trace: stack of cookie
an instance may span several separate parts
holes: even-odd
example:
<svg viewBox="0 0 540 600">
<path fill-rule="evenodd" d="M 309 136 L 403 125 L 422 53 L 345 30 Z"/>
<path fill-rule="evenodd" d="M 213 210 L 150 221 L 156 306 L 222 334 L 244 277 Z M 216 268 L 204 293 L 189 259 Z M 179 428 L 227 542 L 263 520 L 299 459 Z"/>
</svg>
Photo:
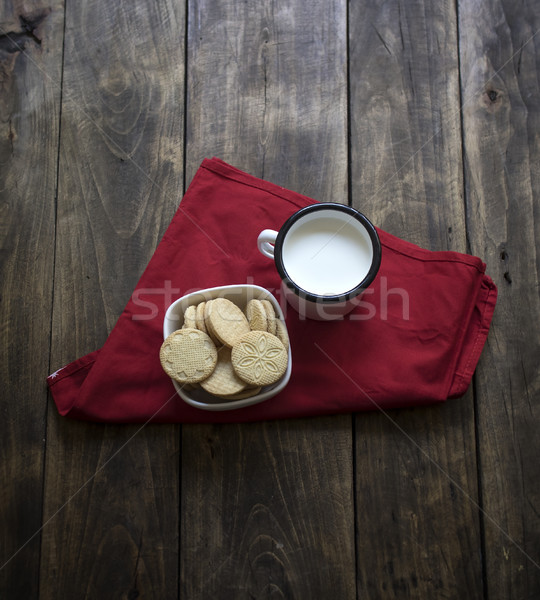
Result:
<svg viewBox="0 0 540 600">
<path fill-rule="evenodd" d="M 175 331 L 165 339 L 160 350 L 160 361 L 165 372 L 173 379 L 184 387 L 198 385 L 207 392 L 224 400 L 238 400 L 258 395 L 263 387 L 276 383 L 284 374 L 287 369 L 289 356 L 288 350 L 289 342 L 285 325 L 276 315 L 271 301 L 252 299 L 247 304 L 244 312 L 229 299 L 217 298 L 187 307 L 184 316 L 183 328 Z"/>
</svg>

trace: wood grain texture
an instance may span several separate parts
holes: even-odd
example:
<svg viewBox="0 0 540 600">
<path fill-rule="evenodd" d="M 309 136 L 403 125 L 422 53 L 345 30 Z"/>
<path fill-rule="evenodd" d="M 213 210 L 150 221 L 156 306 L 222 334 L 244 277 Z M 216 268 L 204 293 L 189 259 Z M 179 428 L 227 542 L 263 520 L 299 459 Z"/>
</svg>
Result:
<svg viewBox="0 0 540 600">
<path fill-rule="evenodd" d="M 189 164 L 187 174 L 190 180 L 203 157 L 215 155 L 248 172 L 322 201 L 347 202 L 346 89 L 346 9 L 344 1 L 267 3 L 198 0 L 189 3 L 187 116 Z"/>
<path fill-rule="evenodd" d="M 113 3 L 97 0 L 67 6 L 59 177 L 57 247 L 54 293 L 52 364 L 55 369 L 102 344 L 129 297 L 176 208 L 183 185 L 183 155 L 184 9 L 178 3 Z M 178 473 L 179 427 L 106 426 L 71 422 L 60 418 L 52 405 L 48 417 L 49 438 L 46 465 L 44 522 L 40 589 L 42 598 L 91 598 L 130 597 L 173 598 L 177 597 L 178 507 Z"/>
<path fill-rule="evenodd" d="M 46 432 L 46 388 L 44 383 L 49 367 L 49 343 L 54 255 L 56 171 L 57 165 L 63 25 L 63 2 L 34 2 L 30 8 L 27 3 L 17 1 L 4 4 L 0 17 L 0 275 L 2 288 L 0 302 L 0 379 L 2 383 L 1 399 L 0 468 L 0 598 L 37 598 L 38 591 L 43 462 Z"/>
<path fill-rule="evenodd" d="M 468 228 L 472 251 L 482 254 L 499 289 L 499 297 L 491 332 L 476 375 L 482 499 L 484 511 L 486 587 L 489 599 L 518 598 L 536 598 L 540 596 L 540 490 L 539 471 L 540 437 L 538 429 L 540 390 L 540 296 L 539 292 L 540 216 L 538 211 L 540 144 L 539 40 L 540 10 L 538 3 L 487 2 L 477 1 L 459 5 L 462 92 Z"/>
<path fill-rule="evenodd" d="M 186 2 L 68 2 L 63 63 L 64 2 L 5 0 L 0 5 L 0 245 L 1 306 L 0 566 L 22 548 L 0 572 L 0 598 L 93 598 L 274 599 L 454 598 L 531 600 L 540 597 L 539 377 L 540 335 L 540 169 L 540 8 L 529 0 L 392 0 L 256 2 L 193 0 Z M 204 156 L 214 155 L 268 180 L 321 200 L 350 201 L 384 229 L 431 249 L 467 250 L 483 258 L 500 291 L 494 322 L 475 377 L 474 392 L 440 406 L 379 413 L 239 425 L 193 426 L 112 426 L 61 419 L 45 391 L 45 374 L 103 344 Z"/>
<path fill-rule="evenodd" d="M 183 436 L 182 487 L 182 510 L 181 597 L 226 599 L 271 598 L 355 598 L 354 557 L 350 418 L 298 420 L 241 425 L 185 427 Z"/>
<path fill-rule="evenodd" d="M 454 3 L 417 0 L 405 3 L 398 0 L 387 2 L 367 2 L 350 4 L 351 172 L 353 205 L 371 218 L 375 224 L 398 236 L 433 250 L 466 251 L 459 103 L 459 82 L 456 14 Z M 480 524 L 479 526 L 473 396 L 471 391 L 463 398 L 438 407 L 360 415 L 356 418 L 356 486 L 358 533 L 357 579 L 360 597 L 425 598 L 482 597 Z"/>
<path fill-rule="evenodd" d="M 181 596 L 189 599 L 223 598 L 354 598 L 354 517 L 352 493 L 351 417 L 339 417 L 236 426 L 184 426 L 183 431 L 181 553 Z M 190 179 L 204 156 L 216 155 L 246 171 L 321 200 L 347 201 L 346 124 L 346 5 L 342 2 L 241 3 L 228 1 L 210 2 L 189 2 L 186 173 Z"/>
</svg>

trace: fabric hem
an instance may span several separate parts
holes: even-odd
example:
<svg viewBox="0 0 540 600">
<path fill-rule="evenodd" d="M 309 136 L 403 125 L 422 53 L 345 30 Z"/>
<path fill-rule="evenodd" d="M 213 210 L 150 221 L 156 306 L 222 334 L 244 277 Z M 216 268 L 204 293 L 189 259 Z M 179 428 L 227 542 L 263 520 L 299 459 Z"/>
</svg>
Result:
<svg viewBox="0 0 540 600">
<path fill-rule="evenodd" d="M 220 175 L 237 182 L 254 188 L 263 190 L 289 202 L 302 209 L 306 204 L 316 204 L 319 202 L 314 199 L 264 180 L 248 174 L 226 163 L 220 159 L 214 157 L 211 159 L 204 159 L 201 166 Z"/>
<path fill-rule="evenodd" d="M 495 308 L 497 296 L 497 289 L 494 283 L 488 276 L 484 276 L 483 283 L 487 284 L 488 288 L 485 298 L 482 300 L 483 306 L 479 327 L 473 344 L 472 345 L 464 368 L 456 371 L 448 389 L 448 398 L 455 398 L 463 395 L 467 390 L 470 384 L 477 365 L 486 342 Z"/>
<path fill-rule="evenodd" d="M 68 364 L 49 375 L 46 379 L 49 388 L 52 388 L 55 384 L 72 375 L 82 369 L 87 368 L 89 364 L 95 362 L 100 350 L 96 350 Z"/>
</svg>

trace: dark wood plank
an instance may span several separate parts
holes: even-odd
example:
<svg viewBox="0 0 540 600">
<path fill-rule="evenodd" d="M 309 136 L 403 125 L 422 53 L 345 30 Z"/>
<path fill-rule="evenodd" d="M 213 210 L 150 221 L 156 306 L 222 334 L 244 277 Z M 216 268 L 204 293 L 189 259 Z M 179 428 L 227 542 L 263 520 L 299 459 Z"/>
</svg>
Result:
<svg viewBox="0 0 540 600">
<path fill-rule="evenodd" d="M 67 6 L 61 143 L 60 152 L 56 273 L 55 277 L 52 350 L 52 363 L 54 369 L 101 345 L 122 310 L 178 204 L 183 184 L 183 159 L 184 9 L 179 3 L 117 3 L 97 0 Z M 95 598 L 124 597 L 177 598 L 179 471 L 178 467 L 179 427 L 175 426 L 112 426 L 79 423 L 60 418 L 52 406 L 48 416 L 48 436 L 41 580 L 41 598 Z"/>
<path fill-rule="evenodd" d="M 250 173 L 322 201 L 347 202 L 346 87 L 346 27 L 345 3 L 339 0 L 307 2 L 297 0 L 281 5 L 269 3 L 259 6 L 253 3 L 240 4 L 231 0 L 189 2 L 188 106 L 187 175 L 190 180 L 203 157 L 214 155 Z"/>
<path fill-rule="evenodd" d="M 466 187 L 468 228 L 472 251 L 483 255 L 500 291 L 491 333 L 477 372 L 476 383 L 482 495 L 484 512 L 486 585 L 489 600 L 512 598 L 540 598 L 540 487 L 538 459 L 540 452 L 539 418 L 540 382 L 540 296 L 539 292 L 540 244 L 539 193 L 540 132 L 539 53 L 540 7 L 539 3 L 490 2 L 480 1 L 459 4 Z"/>
<path fill-rule="evenodd" d="M 354 598 L 354 520 L 352 506 L 352 479 L 350 417 L 338 417 L 330 419 L 295 420 L 241 425 L 184 427 L 182 457 L 181 598 L 328 598 L 333 590 L 337 598 Z"/>
<path fill-rule="evenodd" d="M 352 193 L 353 205 L 373 219 L 374 223 L 396 235 L 433 250 L 466 250 L 459 106 L 459 84 L 456 16 L 454 2 L 422 0 L 407 1 L 351 3 L 349 30 L 350 48 Z M 463 398 L 438 407 L 359 415 L 356 421 L 356 455 L 358 543 L 358 587 L 360 597 L 425 598 L 460 597 L 481 598 L 482 585 L 475 444 L 473 398 L 471 391 Z"/>
<path fill-rule="evenodd" d="M 187 426 L 183 428 L 181 555 L 182 594 L 187 598 L 354 598 L 354 515 L 352 497 L 351 417 L 337 417 L 227 426 Z M 187 138 L 187 172 L 190 179 L 203 156 L 215 155 L 251 173 L 321 200 L 347 200 L 346 127 L 346 5 L 342 2 L 241 3 L 229 1 L 192 0 L 189 4 Z"/>
<path fill-rule="evenodd" d="M 0 474 L 0 598 L 37 598 L 38 592 L 42 490 L 47 395 L 44 383 L 49 367 L 49 331 L 51 315 L 54 252 L 56 171 L 58 147 L 63 25 L 63 2 L 34 2 L 30 8 L 27 3 L 17 1 L 4 4 L 0 18 L 0 182 L 1 225 L 0 278 L 2 282 L 0 339 L 2 360 L 0 364 L 1 395 Z"/>
</svg>

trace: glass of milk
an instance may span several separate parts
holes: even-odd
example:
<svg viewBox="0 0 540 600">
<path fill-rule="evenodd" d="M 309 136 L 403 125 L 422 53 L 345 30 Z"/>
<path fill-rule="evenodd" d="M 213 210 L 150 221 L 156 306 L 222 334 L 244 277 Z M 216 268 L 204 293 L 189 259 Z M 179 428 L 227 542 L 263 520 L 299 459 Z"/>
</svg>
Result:
<svg viewBox="0 0 540 600">
<path fill-rule="evenodd" d="M 259 252 L 274 260 L 283 285 L 282 290 L 289 303 L 304 317 L 321 320 L 331 320 L 340 319 L 357 305 L 355 301 L 376 277 L 381 261 L 381 244 L 375 227 L 363 214 L 351 207 L 335 203 L 320 203 L 303 208 L 292 215 L 278 231 L 267 229 L 261 232 L 257 241 Z"/>
</svg>

